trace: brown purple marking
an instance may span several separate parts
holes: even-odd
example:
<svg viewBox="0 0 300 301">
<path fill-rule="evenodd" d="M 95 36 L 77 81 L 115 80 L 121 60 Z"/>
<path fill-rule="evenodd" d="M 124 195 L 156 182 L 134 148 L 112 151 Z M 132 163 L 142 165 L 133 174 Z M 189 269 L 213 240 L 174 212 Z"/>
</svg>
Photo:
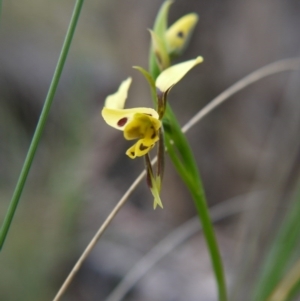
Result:
<svg viewBox="0 0 300 301">
<path fill-rule="evenodd" d="M 153 188 L 152 182 L 151 179 L 151 173 L 150 175 L 151 170 L 150 172 L 148 167 L 147 170 L 146 180 L 147 184 L 150 189 Z"/>
<path fill-rule="evenodd" d="M 125 125 L 127 123 L 128 119 L 129 118 L 125 117 L 121 119 L 117 122 L 117 124 L 120 128 L 121 127 Z"/>
<path fill-rule="evenodd" d="M 182 38 L 184 37 L 184 33 L 181 31 L 180 30 L 177 34 L 177 37 Z"/>
<path fill-rule="evenodd" d="M 142 151 L 147 149 L 150 147 L 144 146 L 142 143 L 139 147 L 140 150 Z"/>
<path fill-rule="evenodd" d="M 162 65 L 162 59 L 160 53 L 157 51 L 155 51 L 155 54 L 159 65 Z"/>
<path fill-rule="evenodd" d="M 163 92 L 158 88 L 156 88 L 156 92 L 159 103 L 160 101 L 161 103 L 164 96 L 164 92 Z"/>
</svg>

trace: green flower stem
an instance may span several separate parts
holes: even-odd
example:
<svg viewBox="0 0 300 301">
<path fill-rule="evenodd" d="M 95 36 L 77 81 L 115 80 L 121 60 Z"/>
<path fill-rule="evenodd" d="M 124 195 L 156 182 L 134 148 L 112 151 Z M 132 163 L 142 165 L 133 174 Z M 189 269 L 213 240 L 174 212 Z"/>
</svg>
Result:
<svg viewBox="0 0 300 301">
<path fill-rule="evenodd" d="M 201 178 L 197 168 L 197 165 L 187 140 L 181 129 L 176 117 L 168 103 L 167 106 L 164 118 L 165 140 L 170 157 L 178 173 L 188 188 L 193 198 L 203 230 L 204 235 L 207 243 L 218 288 L 219 297 L 219 301 L 227 301 L 227 294 L 226 283 L 222 260 L 210 216 L 204 191 Z M 150 70 L 153 70 L 152 75 L 154 79 L 159 75 L 156 68 L 151 66 L 155 62 L 151 59 L 150 62 Z M 173 145 L 169 142 L 174 141 Z"/>
<path fill-rule="evenodd" d="M 57 88 L 63 69 L 70 47 L 74 34 L 77 24 L 84 0 L 77 0 L 73 11 L 68 30 L 66 34 L 65 38 L 54 74 L 49 89 L 36 129 L 25 160 L 17 183 L 14 192 L 7 212 L 0 232 L 0 250 L 2 249 L 14 215 L 24 187 L 25 183 L 37 149 L 51 106 L 54 97 L 56 92 Z"/>
<path fill-rule="evenodd" d="M 176 117 L 168 103 L 167 106 L 164 118 L 165 140 L 171 159 L 177 171 L 189 190 L 193 198 L 203 230 L 204 236 L 206 240 L 217 284 L 219 297 L 219 301 L 227 301 L 227 294 L 226 283 L 222 260 L 210 216 L 204 191 L 201 178 L 197 168 L 197 165 L 187 140 L 181 129 Z M 151 59 L 149 61 L 151 75 L 155 80 L 159 74 L 158 68 L 155 68 L 155 60 Z M 155 55 L 150 51 L 150 58 Z M 169 142 L 174 141 L 173 145 Z"/>
<path fill-rule="evenodd" d="M 199 218 L 203 228 L 203 232 L 207 243 L 208 249 L 211 259 L 219 294 L 219 301 L 227 301 L 227 295 L 226 284 L 222 261 L 211 220 L 201 179 L 194 157 L 187 140 L 181 129 L 176 117 L 169 104 L 167 104 L 166 111 L 163 119 L 163 123 L 165 132 L 165 142 L 169 155 L 178 173 L 186 185 L 192 196 L 198 213 Z M 163 3 L 155 21 L 153 29 L 156 34 L 163 40 L 167 27 L 167 21 L 168 11 L 172 2 L 173 1 L 168 0 Z M 156 90 L 154 84 L 154 80 L 155 80 L 160 73 L 153 48 L 151 45 L 149 56 L 149 70 L 152 77 L 153 81 L 149 80 L 149 77 L 147 73 L 143 71 L 143 73 L 150 84 L 154 104 L 156 101 Z"/>
<path fill-rule="evenodd" d="M 168 105 L 166 113 L 166 118 L 170 120 L 171 126 L 171 131 L 166 131 L 166 143 L 170 157 L 177 171 L 189 190 L 193 198 L 203 230 L 204 235 L 206 240 L 214 271 L 219 293 L 219 301 L 227 301 L 227 291 L 223 265 L 216 238 L 208 209 L 204 190 L 194 157 L 187 140 L 180 127 L 170 106 Z M 176 154 L 174 147 L 178 147 L 178 151 L 181 155 L 182 163 Z M 172 145 L 167 141 L 173 140 L 176 144 Z"/>
</svg>

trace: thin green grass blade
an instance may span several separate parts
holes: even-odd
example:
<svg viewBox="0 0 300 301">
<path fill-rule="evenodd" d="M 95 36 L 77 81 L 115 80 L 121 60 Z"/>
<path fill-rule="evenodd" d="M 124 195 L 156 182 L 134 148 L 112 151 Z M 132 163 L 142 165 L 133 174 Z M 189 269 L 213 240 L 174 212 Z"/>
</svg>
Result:
<svg viewBox="0 0 300 301">
<path fill-rule="evenodd" d="M 300 259 L 298 259 L 296 263 L 289 269 L 283 278 L 277 285 L 271 294 L 267 301 L 286 301 L 294 297 L 296 297 L 297 291 L 298 286 L 300 281 Z"/>
<path fill-rule="evenodd" d="M 252 300 L 259 301 L 265 301 L 272 293 L 272 292 L 294 263 L 298 251 L 298 256 L 299 258 L 300 236 L 300 187 L 299 187 L 294 201 L 287 213 L 278 234 L 264 263 L 261 274 L 258 280 L 256 288 Z M 299 293 L 298 289 L 297 293 Z"/>
<path fill-rule="evenodd" d="M 61 51 L 55 71 L 49 89 L 36 129 L 34 134 L 25 160 L 17 183 L 14 192 L 7 212 L 2 225 L 0 233 L 0 250 L 2 249 L 16 210 L 31 166 L 44 128 L 47 118 L 49 114 L 52 102 L 56 92 L 57 88 L 67 57 L 77 24 L 84 0 L 77 0 L 74 9 Z"/>
<path fill-rule="evenodd" d="M 300 280 L 299 278 L 298 282 L 297 282 L 289 293 L 288 297 L 287 297 L 286 301 L 291 301 L 296 300 L 297 297 L 299 297 L 300 291 Z"/>
<path fill-rule="evenodd" d="M 188 142 L 186 136 L 182 133 L 181 128 L 171 107 L 168 102 L 164 119 L 164 124 L 167 124 L 166 129 L 166 134 L 170 137 L 168 138 L 174 142 L 174 146 L 178 152 L 179 157 L 185 166 L 189 168 L 189 174 L 196 178 L 199 177 L 197 166 L 194 159 L 193 155 Z"/>
</svg>

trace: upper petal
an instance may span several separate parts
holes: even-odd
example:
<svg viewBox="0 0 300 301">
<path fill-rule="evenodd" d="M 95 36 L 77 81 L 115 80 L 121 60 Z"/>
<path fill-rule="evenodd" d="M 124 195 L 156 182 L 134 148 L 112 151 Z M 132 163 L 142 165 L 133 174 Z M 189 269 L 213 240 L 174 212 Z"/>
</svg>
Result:
<svg viewBox="0 0 300 301">
<path fill-rule="evenodd" d="M 195 59 L 194 59 L 174 65 L 170 67 L 165 70 L 157 77 L 156 82 L 156 87 L 163 93 L 167 91 L 171 88 L 185 76 L 188 71 L 189 71 L 195 66 L 203 61 L 203 57 L 199 56 Z"/>
<path fill-rule="evenodd" d="M 129 76 L 129 78 L 122 82 L 117 92 L 111 95 L 107 96 L 106 100 L 105 101 L 105 107 L 112 109 L 123 109 L 125 105 L 125 102 L 127 98 L 129 88 L 132 81 L 132 80 Z"/>
<path fill-rule="evenodd" d="M 104 119 L 106 123 L 115 128 L 123 131 L 125 127 L 129 122 L 133 120 L 134 114 L 138 113 L 145 114 L 151 116 L 156 119 L 158 119 L 158 114 L 154 109 L 150 108 L 144 108 L 120 109 L 112 109 L 105 107 L 104 107 L 102 111 L 102 116 Z"/>
</svg>

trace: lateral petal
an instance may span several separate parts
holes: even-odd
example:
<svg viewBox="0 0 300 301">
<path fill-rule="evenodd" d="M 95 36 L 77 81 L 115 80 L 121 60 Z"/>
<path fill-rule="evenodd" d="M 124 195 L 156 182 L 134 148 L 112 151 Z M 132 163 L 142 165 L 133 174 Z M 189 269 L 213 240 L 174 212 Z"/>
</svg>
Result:
<svg viewBox="0 0 300 301">
<path fill-rule="evenodd" d="M 199 56 L 197 58 L 177 64 L 170 67 L 163 71 L 157 78 L 155 84 L 160 93 L 164 93 L 168 91 L 177 83 L 195 66 L 203 61 L 203 57 Z"/>
</svg>

